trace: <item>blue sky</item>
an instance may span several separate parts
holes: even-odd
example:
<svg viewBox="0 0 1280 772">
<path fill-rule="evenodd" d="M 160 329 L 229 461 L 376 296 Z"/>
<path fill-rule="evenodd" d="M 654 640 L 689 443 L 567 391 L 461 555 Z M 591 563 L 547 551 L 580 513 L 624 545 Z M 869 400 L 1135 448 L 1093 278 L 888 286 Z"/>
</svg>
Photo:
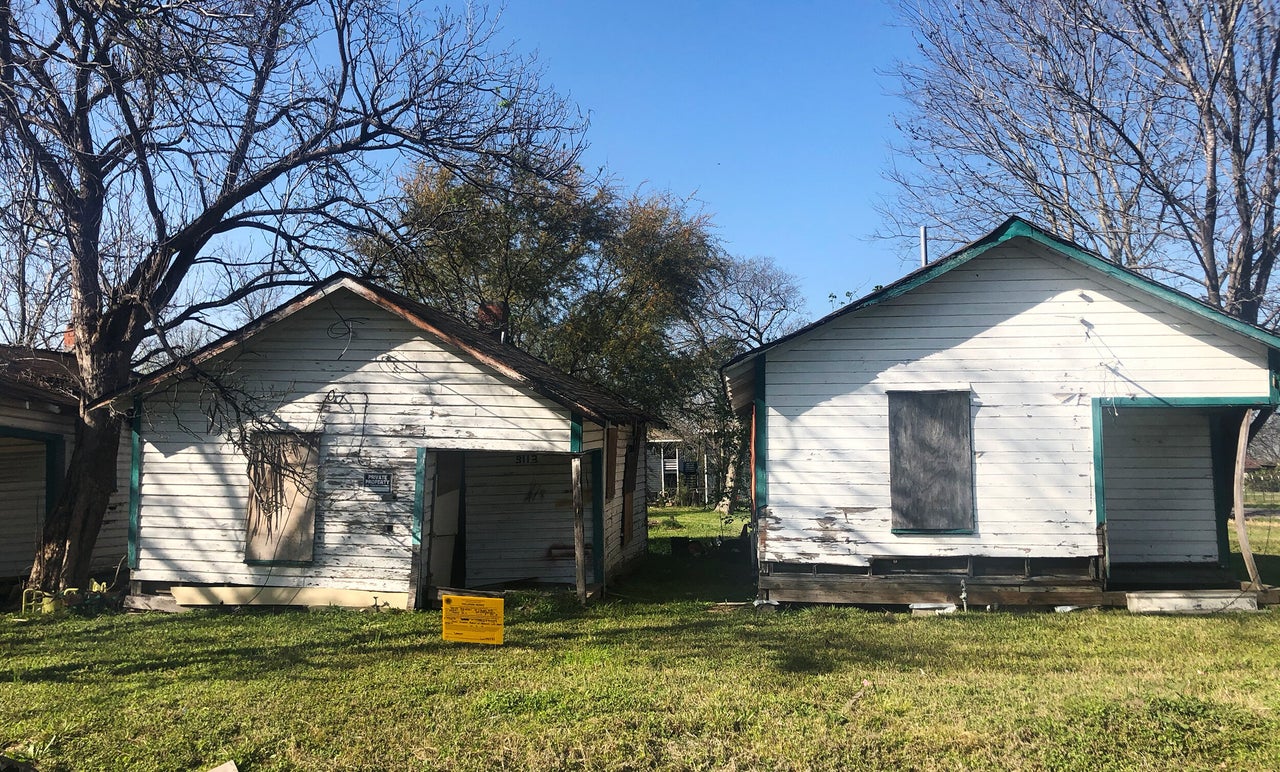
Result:
<svg viewBox="0 0 1280 772">
<path fill-rule="evenodd" d="M 799 278 L 812 317 L 831 311 L 828 293 L 860 295 L 913 269 L 909 248 L 868 238 L 880 225 L 872 205 L 892 190 L 881 176 L 894 132 L 890 113 L 902 110 L 888 71 L 894 60 L 915 50 L 908 30 L 893 26 L 893 10 L 878 0 L 838 2 L 614 2 L 600 0 L 509 0 L 501 18 L 502 35 L 522 51 L 537 50 L 547 80 L 591 116 L 586 167 L 606 166 L 624 186 L 694 196 L 711 215 L 729 252 L 745 256 L 768 255 Z"/>
</svg>

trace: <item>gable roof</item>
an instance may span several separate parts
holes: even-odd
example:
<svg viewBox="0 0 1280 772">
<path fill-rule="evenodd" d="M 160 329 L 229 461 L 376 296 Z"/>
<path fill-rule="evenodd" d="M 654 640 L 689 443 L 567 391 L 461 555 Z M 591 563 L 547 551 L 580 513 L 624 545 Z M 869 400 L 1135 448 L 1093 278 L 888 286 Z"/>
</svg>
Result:
<svg viewBox="0 0 1280 772">
<path fill-rule="evenodd" d="M 571 410 L 595 421 L 651 421 L 655 419 L 607 389 L 570 376 L 546 362 L 511 345 L 502 343 L 451 316 L 348 273 L 339 272 L 244 326 L 201 348 L 185 359 L 160 368 L 126 390 L 100 400 L 101 404 L 154 390 L 168 380 L 181 377 L 203 362 L 244 343 L 267 328 L 336 292 L 349 292 L 385 310 L 435 338 L 457 347 L 484 365 Z"/>
<path fill-rule="evenodd" d="M 849 304 L 794 332 L 732 358 L 721 367 L 721 374 L 730 391 L 730 398 L 735 410 L 742 410 L 752 398 L 747 390 L 733 384 L 751 385 L 754 379 L 752 362 L 769 349 L 804 335 L 841 317 L 896 298 L 953 270 L 1013 239 L 1024 238 L 1046 247 L 1071 260 L 1095 270 L 1128 287 L 1189 312 L 1215 326 L 1226 329 L 1262 343 L 1272 350 L 1280 353 L 1280 336 L 1265 329 L 1238 319 L 1203 301 L 1115 263 L 1069 240 L 1057 236 L 1015 215 L 983 237 Z"/>
<path fill-rule="evenodd" d="M 78 402 L 77 365 L 74 356 L 68 352 L 7 345 L 0 345 L 0 394 L 20 399 L 33 399 L 64 407 L 73 406 Z"/>
</svg>

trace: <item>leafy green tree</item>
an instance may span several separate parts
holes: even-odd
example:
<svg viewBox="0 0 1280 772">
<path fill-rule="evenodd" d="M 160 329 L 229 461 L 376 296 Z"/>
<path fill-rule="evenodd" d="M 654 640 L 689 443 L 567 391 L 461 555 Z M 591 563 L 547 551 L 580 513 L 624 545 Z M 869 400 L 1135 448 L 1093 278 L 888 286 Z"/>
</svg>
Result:
<svg viewBox="0 0 1280 772">
<path fill-rule="evenodd" d="M 483 328 L 482 305 L 497 302 L 510 309 L 507 331 L 513 343 L 580 378 L 608 387 L 662 418 L 721 469 L 721 507 L 728 512 L 745 446 L 741 430 L 726 400 L 718 369 L 725 359 L 799 327 L 803 302 L 795 280 L 768 258 L 738 259 L 723 252 L 709 217 L 672 194 L 622 196 L 610 185 L 586 185 L 578 175 L 560 185 L 501 169 L 468 178 L 440 168 L 423 167 L 406 183 L 400 219 L 403 237 L 364 242 L 361 247 L 368 269 L 413 296 Z"/>
<path fill-rule="evenodd" d="M 671 195 L 621 197 L 611 186 L 585 184 L 578 173 L 554 185 L 518 171 L 495 169 L 468 178 L 437 167 L 422 167 L 407 183 L 396 236 L 361 243 L 367 271 L 385 279 L 406 293 L 482 328 L 485 324 L 483 306 L 500 303 L 507 313 L 506 332 L 513 343 L 576 376 L 607 386 L 656 414 L 679 411 L 699 352 L 690 348 L 684 331 L 704 309 L 713 278 L 725 259 L 706 215 L 689 211 L 688 203 Z"/>
</svg>

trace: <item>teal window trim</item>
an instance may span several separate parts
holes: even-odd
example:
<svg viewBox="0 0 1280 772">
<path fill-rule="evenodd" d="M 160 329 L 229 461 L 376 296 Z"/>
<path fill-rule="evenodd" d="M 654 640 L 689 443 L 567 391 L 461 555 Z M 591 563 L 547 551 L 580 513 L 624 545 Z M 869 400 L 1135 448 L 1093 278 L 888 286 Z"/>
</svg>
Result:
<svg viewBox="0 0 1280 772">
<path fill-rule="evenodd" d="M 137 569 L 139 564 L 140 521 L 142 444 L 141 437 L 143 407 L 141 398 L 134 398 L 133 413 L 130 424 L 131 442 L 130 482 L 129 495 L 129 515 L 127 536 L 128 552 L 127 562 L 130 569 Z"/>
<path fill-rule="evenodd" d="M 414 547 L 421 546 L 424 520 L 425 498 L 425 488 L 426 448 L 416 448 L 415 473 L 414 482 L 415 480 L 412 516 L 412 543 Z"/>
<path fill-rule="evenodd" d="M 973 416 L 975 408 L 973 401 L 973 391 L 971 387 L 966 389 L 911 390 L 907 392 L 912 394 L 929 393 L 939 394 L 962 393 L 967 395 L 969 407 L 968 422 L 970 446 L 968 452 L 971 502 L 969 512 L 969 522 L 967 526 L 952 528 L 890 528 L 891 535 L 910 536 L 971 536 L 977 534 L 977 510 L 978 506 L 975 439 L 973 424 Z M 887 401 L 889 392 L 885 392 Z"/>
<path fill-rule="evenodd" d="M 1272 395 L 1264 396 L 1216 397 L 1160 397 L 1094 398 L 1094 402 L 1098 402 L 1105 408 L 1111 409 L 1128 408 L 1209 408 L 1220 407 L 1259 408 L 1277 404 Z"/>
<path fill-rule="evenodd" d="M 1112 407 L 1105 404 L 1108 400 L 1094 397 L 1091 401 L 1093 453 L 1094 494 L 1095 498 L 1096 524 L 1101 527 L 1106 521 L 1104 466 L 1103 426 L 1104 414 L 1104 407 Z"/>
<path fill-rule="evenodd" d="M 1280 351 L 1269 347 L 1268 352 L 1268 362 L 1269 404 L 1274 405 L 1280 405 Z"/>
<path fill-rule="evenodd" d="M 570 453 L 578 453 L 582 452 L 583 436 L 583 418 L 581 414 L 571 413 L 570 440 Z"/>
<path fill-rule="evenodd" d="M 605 574 L 604 484 L 604 455 L 602 449 L 590 450 L 592 497 L 592 539 L 594 579 L 596 583 L 603 583 Z"/>
<path fill-rule="evenodd" d="M 62 434 L 10 427 L 0 427 L 0 437 L 26 440 L 44 443 L 45 504 L 44 513 L 46 518 L 52 513 L 62 489 L 62 484 L 65 473 L 66 457 L 66 440 Z"/>
<path fill-rule="evenodd" d="M 754 409 L 754 434 L 753 438 L 754 460 L 754 488 L 756 513 L 768 506 L 767 450 L 768 440 L 768 416 L 766 385 L 766 354 L 762 352 L 755 360 Z"/>
</svg>

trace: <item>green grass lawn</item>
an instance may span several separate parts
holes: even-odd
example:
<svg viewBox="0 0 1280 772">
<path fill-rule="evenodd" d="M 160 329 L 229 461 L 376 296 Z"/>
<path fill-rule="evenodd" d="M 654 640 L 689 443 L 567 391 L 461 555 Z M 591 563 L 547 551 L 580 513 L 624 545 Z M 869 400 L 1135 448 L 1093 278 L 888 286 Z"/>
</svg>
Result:
<svg viewBox="0 0 1280 772">
<path fill-rule="evenodd" d="M 1269 508 L 1280 509 L 1280 492 L 1270 491 L 1252 491 L 1246 490 L 1244 494 L 1245 507 L 1263 509 Z"/>
<path fill-rule="evenodd" d="M 234 612 L 0 620 L 0 752 L 34 759 L 39 770 L 205 770 L 231 758 L 244 770 L 531 769 L 1265 769 L 1280 766 L 1280 613 L 1202 618 L 1138 617 L 1116 611 L 1063 614 L 972 613 L 930 618 L 825 607 L 757 614 L 712 603 L 753 596 L 746 559 L 721 550 L 701 557 L 654 556 L 637 576 L 616 585 L 613 600 L 583 611 L 563 596 L 525 594 L 508 601 L 506 646 L 444 644 L 436 613 Z"/>
<path fill-rule="evenodd" d="M 748 519 L 747 514 L 741 512 L 726 520 L 719 512 L 698 507 L 651 507 L 648 511 L 650 540 L 674 537 L 705 538 L 721 537 L 725 538 L 738 536 Z"/>
<path fill-rule="evenodd" d="M 1272 516 L 1253 516 L 1246 519 L 1250 543 L 1260 575 L 1264 583 L 1280 586 L 1280 517 Z M 1227 528 L 1231 551 L 1231 563 L 1237 577 L 1243 580 L 1249 578 L 1239 551 L 1239 540 L 1235 522 L 1230 521 Z"/>
</svg>

